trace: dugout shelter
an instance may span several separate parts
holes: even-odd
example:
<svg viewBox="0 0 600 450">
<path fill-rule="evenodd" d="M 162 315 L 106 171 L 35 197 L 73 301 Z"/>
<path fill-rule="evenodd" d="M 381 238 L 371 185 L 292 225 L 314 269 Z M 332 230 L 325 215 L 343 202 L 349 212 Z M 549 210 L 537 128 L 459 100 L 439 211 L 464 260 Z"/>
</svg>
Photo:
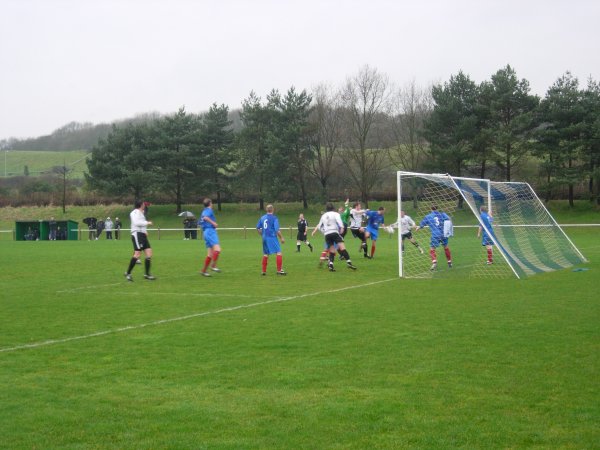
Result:
<svg viewBox="0 0 600 450">
<path fill-rule="evenodd" d="M 49 240 L 50 226 L 50 221 L 46 220 L 41 220 L 37 221 L 15 221 L 15 238 L 17 241 L 38 240 Z M 78 222 L 71 220 L 57 220 L 57 240 L 78 240 Z"/>
</svg>

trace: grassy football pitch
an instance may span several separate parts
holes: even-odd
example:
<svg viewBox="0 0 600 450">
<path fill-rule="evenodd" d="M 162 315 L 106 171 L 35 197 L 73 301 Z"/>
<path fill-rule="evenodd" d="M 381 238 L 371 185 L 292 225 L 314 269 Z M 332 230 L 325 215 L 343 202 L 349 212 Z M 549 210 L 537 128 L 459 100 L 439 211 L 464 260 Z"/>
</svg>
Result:
<svg viewBox="0 0 600 450">
<path fill-rule="evenodd" d="M 458 276 L 413 280 L 397 279 L 396 240 L 383 237 L 374 260 L 359 258 L 357 241 L 349 239 L 349 249 L 358 270 L 353 273 L 338 261 L 335 274 L 317 267 L 319 251 L 295 253 L 295 239 L 288 239 L 283 249 L 287 277 L 275 276 L 275 257 L 271 257 L 268 276 L 260 277 L 261 245 L 254 233 L 245 238 L 238 232 L 222 232 L 221 273 L 205 279 L 197 274 L 205 253 L 203 241 L 182 241 L 179 236 L 153 238 L 155 282 L 143 280 L 141 266 L 136 267 L 132 284 L 122 277 L 131 253 L 131 241 L 0 242 L 0 448 L 15 449 L 150 449 L 216 449 L 519 448 L 599 448 L 600 297 L 598 293 L 600 246 L 597 228 L 567 229 L 568 233 L 590 262 L 577 267 L 590 270 L 553 272 L 524 279 L 471 279 Z M 460 248 L 453 248 L 455 265 L 460 266 Z M 320 250 L 323 241 L 319 235 L 313 241 Z"/>
</svg>

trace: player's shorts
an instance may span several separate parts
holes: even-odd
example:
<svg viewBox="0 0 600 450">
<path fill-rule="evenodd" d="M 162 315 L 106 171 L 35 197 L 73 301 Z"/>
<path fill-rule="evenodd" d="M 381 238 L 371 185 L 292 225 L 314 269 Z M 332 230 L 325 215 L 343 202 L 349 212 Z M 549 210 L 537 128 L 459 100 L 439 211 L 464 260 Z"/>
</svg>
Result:
<svg viewBox="0 0 600 450">
<path fill-rule="evenodd" d="M 359 229 L 353 228 L 351 228 L 352 235 L 356 238 L 360 239 L 361 241 L 365 241 L 365 236 L 364 232 Z"/>
<path fill-rule="evenodd" d="M 435 248 L 441 245 L 445 247 L 446 246 L 448 245 L 448 239 L 447 237 L 439 236 L 433 236 L 432 234 L 430 242 L 430 246 L 431 248 Z"/>
<path fill-rule="evenodd" d="M 332 246 L 336 246 L 337 244 L 345 242 L 341 235 L 337 232 L 335 232 L 325 235 L 325 241 L 327 245 L 328 248 Z"/>
<path fill-rule="evenodd" d="M 305 232 L 298 231 L 297 236 L 297 241 L 299 241 L 303 242 L 307 240 L 307 234 L 306 236 Z"/>
<path fill-rule="evenodd" d="M 277 238 L 267 237 L 268 238 L 263 238 L 262 245 L 263 243 L 263 253 L 264 255 L 268 255 L 277 253 L 281 252 L 281 248 L 279 240 Z"/>
<path fill-rule="evenodd" d="M 215 245 L 219 245 L 219 239 L 216 230 L 212 228 L 208 228 L 203 231 L 203 235 L 205 242 L 206 249 L 207 248 L 211 248 L 215 246 Z"/>
<path fill-rule="evenodd" d="M 147 237 L 147 234 L 140 232 L 134 232 L 131 236 L 132 241 L 134 249 L 134 251 L 142 251 L 151 248 L 150 243 Z"/>
<path fill-rule="evenodd" d="M 409 239 L 409 240 L 413 238 L 412 232 L 410 231 L 406 233 L 401 235 L 402 239 L 402 240 Z"/>
<path fill-rule="evenodd" d="M 378 229 L 373 228 L 368 226 L 366 229 L 366 231 L 370 233 L 370 237 L 372 241 L 377 241 L 378 237 Z"/>
<path fill-rule="evenodd" d="M 494 243 L 490 237 L 486 235 L 483 235 L 482 240 L 482 246 L 494 245 Z"/>
</svg>

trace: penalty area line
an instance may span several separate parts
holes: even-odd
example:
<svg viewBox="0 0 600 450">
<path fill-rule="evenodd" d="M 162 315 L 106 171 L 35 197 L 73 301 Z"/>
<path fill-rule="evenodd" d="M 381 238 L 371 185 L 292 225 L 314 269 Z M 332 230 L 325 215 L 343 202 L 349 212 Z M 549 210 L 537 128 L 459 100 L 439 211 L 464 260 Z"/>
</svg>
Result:
<svg viewBox="0 0 600 450">
<path fill-rule="evenodd" d="M 298 295 L 285 297 L 281 297 L 263 301 L 223 308 L 215 310 L 196 313 L 183 316 L 149 322 L 140 324 L 121 327 L 92 333 L 84 335 L 41 341 L 28 344 L 22 344 L 11 347 L 0 348 L 0 353 L 6 353 L 20 350 L 31 349 L 81 340 L 113 334 L 121 333 L 181 321 L 207 316 L 220 314 L 242 310 L 277 303 L 281 303 L 327 294 L 332 294 L 345 291 L 367 287 L 392 281 L 399 280 L 397 277 L 388 279 L 375 281 L 358 285 L 347 286 L 340 288 L 320 291 Z"/>
</svg>

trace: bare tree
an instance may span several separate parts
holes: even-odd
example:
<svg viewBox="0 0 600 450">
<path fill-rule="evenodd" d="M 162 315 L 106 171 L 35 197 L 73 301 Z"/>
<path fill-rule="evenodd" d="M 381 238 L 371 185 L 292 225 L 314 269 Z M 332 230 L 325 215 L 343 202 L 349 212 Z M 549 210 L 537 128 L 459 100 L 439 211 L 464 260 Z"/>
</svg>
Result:
<svg viewBox="0 0 600 450">
<path fill-rule="evenodd" d="M 423 135 L 424 122 L 434 108 L 430 89 L 419 88 L 414 80 L 397 90 L 392 94 L 389 133 L 390 131 L 392 144 L 389 150 L 390 159 L 397 169 L 417 172 L 422 171 L 428 155 L 428 147 L 427 142 Z"/>
<path fill-rule="evenodd" d="M 322 84 L 313 89 L 314 106 L 309 120 L 313 130 L 314 159 L 310 163 L 309 170 L 319 181 L 322 195 L 324 199 L 328 199 L 328 184 L 331 177 L 334 172 L 334 167 L 335 157 L 338 152 L 342 142 L 342 109 L 340 105 L 340 98 L 339 93 L 336 93 L 330 85 Z"/>
<path fill-rule="evenodd" d="M 344 153 L 344 161 L 349 174 L 356 186 L 364 203 L 368 204 L 370 191 L 387 163 L 387 156 L 382 148 L 383 136 L 379 131 L 383 130 L 379 126 L 388 107 L 390 89 L 388 77 L 365 64 L 355 76 L 348 78 L 342 92 L 341 97 L 345 112 L 345 121 L 348 133 Z"/>
</svg>

